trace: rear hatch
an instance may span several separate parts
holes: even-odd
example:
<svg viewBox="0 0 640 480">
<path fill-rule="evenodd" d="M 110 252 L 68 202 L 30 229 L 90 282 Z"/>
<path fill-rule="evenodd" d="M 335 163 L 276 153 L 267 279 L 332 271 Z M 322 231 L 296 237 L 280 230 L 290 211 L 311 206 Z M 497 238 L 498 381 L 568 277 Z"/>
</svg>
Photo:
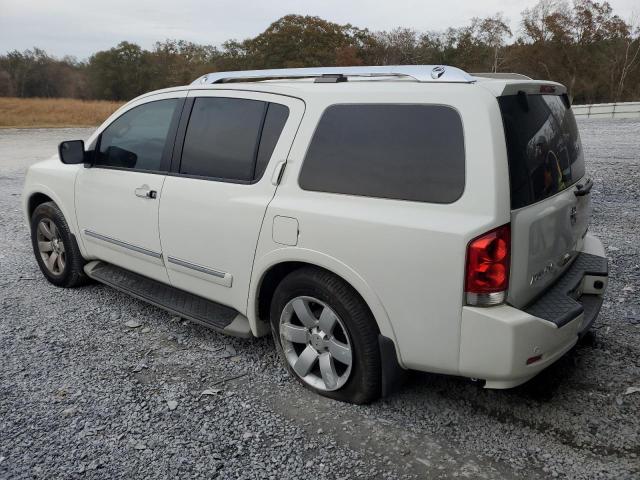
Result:
<svg viewBox="0 0 640 480">
<path fill-rule="evenodd" d="M 592 184 L 586 180 L 583 152 L 577 127 L 567 96 L 553 93 L 527 93 L 521 90 L 514 94 L 498 97 L 505 133 L 509 166 L 511 201 L 511 270 L 507 302 L 519 308 L 523 308 L 544 292 L 565 272 L 582 248 L 591 213 L 589 190 Z"/>
</svg>

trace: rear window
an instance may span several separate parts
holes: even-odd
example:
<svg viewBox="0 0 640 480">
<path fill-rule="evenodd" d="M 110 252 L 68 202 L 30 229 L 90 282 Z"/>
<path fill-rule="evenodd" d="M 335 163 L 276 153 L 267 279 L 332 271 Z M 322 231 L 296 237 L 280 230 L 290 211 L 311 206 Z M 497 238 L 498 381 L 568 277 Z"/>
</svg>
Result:
<svg viewBox="0 0 640 480">
<path fill-rule="evenodd" d="M 530 205 L 562 191 L 578 181 L 585 173 L 584 159 L 579 135 L 575 119 L 566 99 L 556 95 L 528 95 L 521 93 L 517 95 L 502 96 L 498 100 L 504 125 L 509 166 L 511 197 L 511 209 L 517 209 Z"/>
<path fill-rule="evenodd" d="M 465 178 L 464 138 L 461 119 L 457 111 L 449 107 L 437 105 L 346 104 L 330 106 L 324 113 L 318 125 L 306 155 L 299 180 L 302 189 L 317 191 L 383 198 L 439 203 L 451 203 L 458 199 L 464 190 Z"/>
</svg>

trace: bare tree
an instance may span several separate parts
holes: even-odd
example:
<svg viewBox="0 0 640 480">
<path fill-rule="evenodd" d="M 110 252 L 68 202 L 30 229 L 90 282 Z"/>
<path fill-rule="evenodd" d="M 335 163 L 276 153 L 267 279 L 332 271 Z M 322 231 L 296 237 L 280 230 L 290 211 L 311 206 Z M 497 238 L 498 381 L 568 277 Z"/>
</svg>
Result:
<svg viewBox="0 0 640 480">
<path fill-rule="evenodd" d="M 507 23 L 508 21 L 504 18 L 502 13 L 497 13 L 496 15 L 482 19 L 474 18 L 472 21 L 472 26 L 476 31 L 476 37 L 483 43 L 492 49 L 493 54 L 492 71 L 497 72 L 502 60 L 501 53 L 505 46 L 507 38 L 512 37 L 512 32 Z"/>
<path fill-rule="evenodd" d="M 621 100 L 627 78 L 632 71 L 638 64 L 640 60 L 640 25 L 637 20 L 634 19 L 630 24 L 632 34 L 625 39 L 624 59 L 622 63 L 620 75 L 615 96 L 615 100 L 616 102 Z"/>
</svg>

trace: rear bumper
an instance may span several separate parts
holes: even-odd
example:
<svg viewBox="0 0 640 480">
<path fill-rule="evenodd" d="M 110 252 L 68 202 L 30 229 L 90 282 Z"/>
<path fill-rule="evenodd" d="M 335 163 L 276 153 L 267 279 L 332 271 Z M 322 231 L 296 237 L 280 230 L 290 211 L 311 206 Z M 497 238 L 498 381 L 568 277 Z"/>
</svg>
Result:
<svg viewBox="0 0 640 480">
<path fill-rule="evenodd" d="M 506 305 L 486 308 L 464 307 L 462 314 L 461 339 L 459 368 L 462 375 L 486 380 L 486 388 L 511 388 L 527 381 L 559 358 L 574 346 L 580 336 L 589 329 L 597 317 L 607 285 L 608 269 L 601 242 L 594 236 L 589 235 L 585 238 L 584 249 L 566 274 L 540 298 L 523 310 Z M 540 356 L 538 360 L 530 360 Z"/>
</svg>

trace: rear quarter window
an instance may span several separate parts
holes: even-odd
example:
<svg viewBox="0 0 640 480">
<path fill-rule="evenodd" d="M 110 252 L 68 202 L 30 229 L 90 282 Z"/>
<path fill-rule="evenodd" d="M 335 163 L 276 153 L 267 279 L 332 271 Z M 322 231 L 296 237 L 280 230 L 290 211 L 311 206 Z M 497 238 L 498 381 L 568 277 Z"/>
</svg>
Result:
<svg viewBox="0 0 640 480">
<path fill-rule="evenodd" d="M 459 114 L 453 108 L 439 105 L 357 104 L 332 105 L 327 109 L 320 120 L 308 149 L 299 178 L 299 185 L 305 190 L 383 198 L 436 203 L 452 203 L 462 196 L 465 183 L 465 159 L 463 127 Z"/>
</svg>

